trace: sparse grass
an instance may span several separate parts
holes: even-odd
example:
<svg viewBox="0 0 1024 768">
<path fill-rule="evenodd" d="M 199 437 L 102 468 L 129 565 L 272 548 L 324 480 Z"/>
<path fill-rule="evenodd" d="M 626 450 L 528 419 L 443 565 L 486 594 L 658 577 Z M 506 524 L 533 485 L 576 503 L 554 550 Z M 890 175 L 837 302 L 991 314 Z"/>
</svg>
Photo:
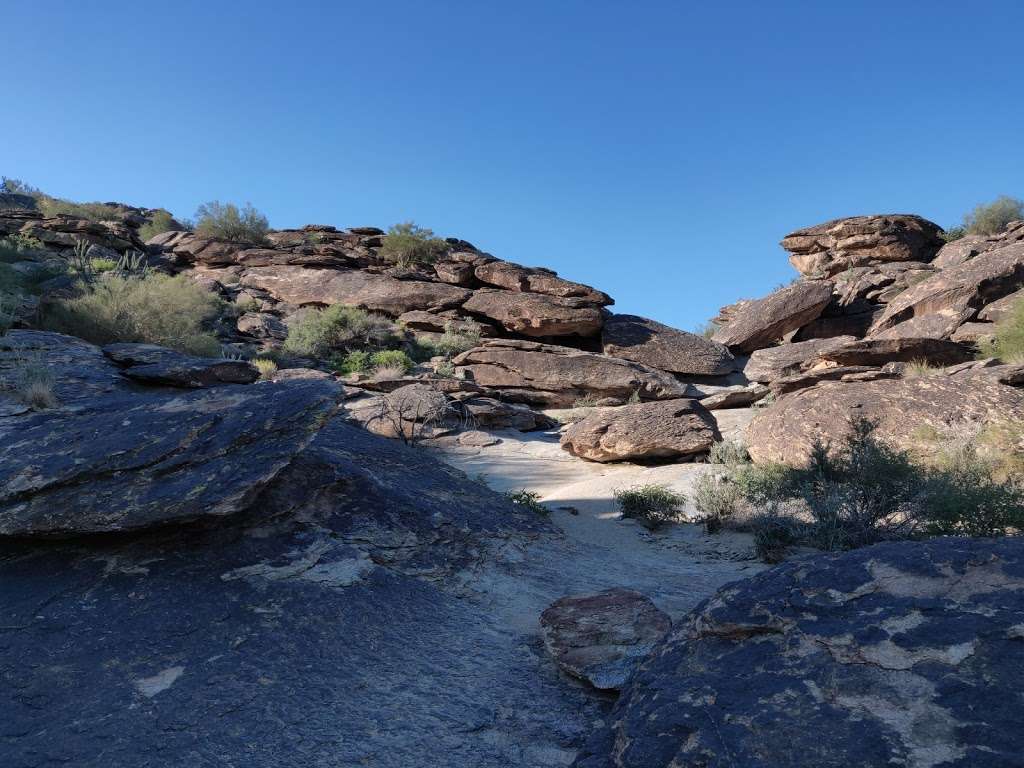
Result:
<svg viewBox="0 0 1024 768">
<path fill-rule="evenodd" d="M 373 379 L 376 381 L 384 381 L 402 378 L 407 372 L 404 367 L 397 365 L 386 365 L 377 367 L 373 369 Z"/>
<path fill-rule="evenodd" d="M 710 341 L 714 335 L 721 327 L 721 326 L 713 321 L 709 320 L 709 321 L 698 326 L 694 331 L 695 334 L 701 336 Z"/>
<path fill-rule="evenodd" d="M 514 504 L 522 506 L 538 514 L 545 515 L 549 514 L 548 508 L 540 502 L 540 494 L 536 492 L 523 489 L 516 491 L 508 491 L 503 495 Z"/>
<path fill-rule="evenodd" d="M 686 501 L 685 495 L 674 491 L 665 485 L 649 484 L 626 489 L 615 489 L 614 496 L 624 518 L 636 519 L 649 528 L 656 528 L 666 523 L 680 521 L 684 515 L 682 511 Z"/>
<path fill-rule="evenodd" d="M 942 375 L 944 369 L 940 366 L 935 365 L 924 359 L 917 359 L 907 363 L 901 377 L 910 379 L 928 377 Z"/>
<path fill-rule="evenodd" d="M 956 241 L 964 237 L 967 233 L 965 227 L 961 226 L 955 226 L 941 232 L 940 236 L 947 243 Z"/>
<path fill-rule="evenodd" d="M 432 230 L 418 226 L 413 222 L 409 221 L 392 226 L 383 241 L 380 252 L 382 258 L 399 266 L 412 266 L 416 264 L 436 262 L 447 249 L 447 242 L 435 236 Z"/>
<path fill-rule="evenodd" d="M 994 357 L 1006 362 L 1024 362 L 1024 301 L 1017 301 L 1010 312 L 1004 319 L 997 323 L 992 338 L 984 340 L 978 345 L 979 352 L 982 357 Z"/>
<path fill-rule="evenodd" d="M 337 304 L 322 310 L 312 310 L 291 325 L 284 346 L 287 351 L 302 356 L 326 359 L 363 349 L 383 346 L 394 336 L 394 326 L 389 320 L 366 312 L 355 307 Z"/>
<path fill-rule="evenodd" d="M 971 213 L 965 216 L 964 223 L 964 228 L 968 234 L 995 235 L 1002 233 L 1011 221 L 1024 219 L 1024 201 L 1004 195 L 989 203 L 978 205 Z"/>
<path fill-rule="evenodd" d="M 140 279 L 108 274 L 87 287 L 79 297 L 57 300 L 48 310 L 43 319 L 43 327 L 78 337 L 99 345 L 117 342 L 143 342 L 157 344 L 191 354 L 206 356 L 220 355 L 220 346 L 213 334 L 204 330 L 204 324 L 218 314 L 221 304 L 218 299 L 185 276 L 172 277 L 161 274 L 152 274 Z"/>
<path fill-rule="evenodd" d="M 447 321 L 444 327 L 444 332 L 435 344 L 438 353 L 450 359 L 469 350 L 479 346 L 481 338 L 480 328 L 474 324 L 463 328 L 457 327 L 453 322 Z"/>
<path fill-rule="evenodd" d="M 11 390 L 16 398 L 34 410 L 41 410 L 56 407 L 59 403 L 54 391 L 54 378 L 51 371 L 41 356 L 33 355 L 15 360 L 14 375 L 10 380 L 3 381 L 3 388 Z"/>
<path fill-rule="evenodd" d="M 178 229 L 175 221 L 169 212 L 162 210 L 157 210 L 151 215 L 149 220 L 139 228 L 139 237 L 144 242 L 159 234 Z"/>
<path fill-rule="evenodd" d="M 589 393 L 576 399 L 571 406 L 574 408 L 586 408 L 595 407 L 599 399 L 596 395 Z"/>
<path fill-rule="evenodd" d="M 275 361 L 265 358 L 255 358 L 251 363 L 256 367 L 260 374 L 260 379 L 267 380 L 273 379 L 278 370 L 278 366 Z"/>
<path fill-rule="evenodd" d="M 195 229 L 196 233 L 204 237 L 218 238 L 230 241 L 257 244 L 264 244 L 269 230 L 268 219 L 248 202 L 241 209 L 233 203 L 224 204 L 218 201 L 212 201 L 199 206 L 195 215 L 196 222 Z"/>
</svg>

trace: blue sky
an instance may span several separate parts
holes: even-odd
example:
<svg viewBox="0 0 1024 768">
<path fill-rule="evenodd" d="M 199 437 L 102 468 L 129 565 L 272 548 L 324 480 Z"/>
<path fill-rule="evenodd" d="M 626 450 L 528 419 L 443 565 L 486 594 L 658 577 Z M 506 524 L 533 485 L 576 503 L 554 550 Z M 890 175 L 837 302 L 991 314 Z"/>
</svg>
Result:
<svg viewBox="0 0 1024 768">
<path fill-rule="evenodd" d="M 6 76 L 0 173 L 24 179 L 52 194 L 78 200 L 119 200 L 189 215 L 206 200 L 253 202 L 279 228 L 312 223 L 384 226 L 410 218 L 444 235 L 458 235 L 502 258 L 549 268 L 612 293 L 619 311 L 639 313 L 689 330 L 738 297 L 761 295 L 794 275 L 777 241 L 790 230 L 839 216 L 878 212 L 917 212 L 948 227 L 977 203 L 1005 194 L 1024 197 L 1024 107 L 1020 45 L 1024 2 L 570 2 L 206 2 L 87 2 L 11 3 L 4 9 Z"/>
</svg>

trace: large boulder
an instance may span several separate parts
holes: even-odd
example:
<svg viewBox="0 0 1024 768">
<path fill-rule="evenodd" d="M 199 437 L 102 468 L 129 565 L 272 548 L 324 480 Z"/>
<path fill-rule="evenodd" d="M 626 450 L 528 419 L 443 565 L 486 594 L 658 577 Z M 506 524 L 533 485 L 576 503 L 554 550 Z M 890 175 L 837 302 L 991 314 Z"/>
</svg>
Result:
<svg viewBox="0 0 1024 768">
<path fill-rule="evenodd" d="M 919 216 L 902 214 L 847 217 L 791 232 L 781 242 L 782 247 L 790 252 L 790 262 L 802 274 L 809 276 L 827 276 L 839 273 L 850 268 L 886 262 L 916 261 L 930 262 L 943 244 L 939 226 Z"/>
<path fill-rule="evenodd" d="M 597 398 L 612 397 L 624 400 L 634 395 L 647 400 L 686 397 L 691 390 L 669 374 L 637 363 L 587 352 L 571 348 L 528 341 L 494 340 L 460 355 L 453 360 L 459 374 L 488 389 L 496 391 L 503 399 L 552 407 L 568 407 L 581 397 L 591 395 Z"/>
<path fill-rule="evenodd" d="M 820 352 L 818 356 L 821 361 L 841 366 L 881 366 L 891 362 L 903 362 L 922 361 L 938 366 L 947 366 L 962 363 L 974 359 L 975 353 L 972 349 L 952 341 L 924 337 L 926 338 L 875 339 L 857 340 Z"/>
<path fill-rule="evenodd" d="M 824 353 L 841 347 L 857 339 L 852 336 L 839 336 L 831 338 L 809 340 L 759 349 L 752 353 L 743 369 L 744 375 L 750 380 L 760 382 L 771 382 L 797 373 L 808 367 Z"/>
<path fill-rule="evenodd" d="M 540 622 L 545 648 L 561 669 L 601 690 L 620 690 L 636 668 L 671 627 L 670 617 L 657 608 L 649 598 L 635 591 L 622 588 L 613 588 L 596 594 L 562 597 L 541 613 Z"/>
<path fill-rule="evenodd" d="M 259 379 L 259 371 L 248 361 L 217 358 L 205 358 L 188 355 L 158 345 L 135 343 L 117 343 L 103 347 L 103 352 L 108 358 L 124 367 L 122 373 L 128 377 L 144 383 L 193 388 L 213 386 L 224 384 L 249 384 Z"/>
<path fill-rule="evenodd" d="M 511 291 L 539 293 L 564 298 L 579 298 L 597 305 L 609 305 L 615 303 L 608 295 L 589 286 L 559 278 L 555 273 L 546 269 L 528 268 L 511 262 L 492 260 L 475 267 L 475 277 L 482 283 Z"/>
<path fill-rule="evenodd" d="M 762 299 L 745 303 L 735 308 L 728 323 L 715 332 L 713 340 L 742 352 L 749 353 L 772 344 L 787 334 L 798 329 L 818 317 L 832 299 L 832 285 L 830 281 L 813 280 L 799 282 L 781 289 Z"/>
<path fill-rule="evenodd" d="M 681 374 L 714 376 L 727 374 L 734 369 L 735 361 L 727 347 L 698 335 L 679 330 L 640 316 L 615 314 L 606 319 L 602 332 L 603 351 L 607 355 L 637 362 L 662 370 Z"/>
<path fill-rule="evenodd" d="M 572 336 L 593 336 L 600 331 L 604 321 L 604 312 L 587 299 L 554 297 L 542 294 L 483 289 L 474 292 L 462 305 L 465 311 L 483 316 L 498 323 L 508 332 L 529 337 Z"/>
<path fill-rule="evenodd" d="M 914 447 L 916 431 L 923 427 L 931 427 L 941 431 L 955 424 L 986 424 L 1024 419 L 1024 392 L 980 375 L 966 381 L 941 375 L 848 382 L 830 381 L 783 396 L 755 416 L 747 430 L 747 442 L 751 457 L 757 462 L 779 462 L 796 465 L 805 463 L 816 440 L 838 445 L 849 432 L 851 417 L 863 417 L 878 423 L 877 436 L 899 448 Z"/>
<path fill-rule="evenodd" d="M 714 417 L 697 400 L 680 399 L 627 405 L 621 407 L 596 409 L 581 420 L 570 425 L 561 435 L 561 447 L 571 454 L 591 461 L 602 462 L 630 460 L 661 460 L 685 458 L 707 452 L 720 437 Z"/>
<path fill-rule="evenodd" d="M 924 542 L 888 543 L 846 553 L 798 559 L 722 589 L 671 632 L 632 678 L 611 713 L 575 763 L 576 768 L 779 768 L 874 768 L 878 766 L 1009 766 L 1018 764 L 1024 748 L 1024 708 L 1019 704 L 1024 681 L 1024 542 L 1016 537 L 999 540 L 946 538 Z"/>
<path fill-rule="evenodd" d="M 412 310 L 441 309 L 459 306 L 471 295 L 471 291 L 444 283 L 397 279 L 390 276 L 357 270 L 318 269 L 295 266 L 270 266 L 248 269 L 240 280 L 243 286 L 265 290 L 279 301 L 298 306 L 313 304 L 319 305 L 344 304 L 384 313 L 395 317 Z"/>
<path fill-rule="evenodd" d="M 962 264 L 945 269 L 903 292 L 888 304 L 884 313 L 875 321 L 869 335 L 884 338 L 894 338 L 910 336 L 929 336 L 933 338 L 948 338 L 960 324 L 973 318 L 982 307 L 1024 287 L 1024 241 L 980 254 Z"/>
</svg>

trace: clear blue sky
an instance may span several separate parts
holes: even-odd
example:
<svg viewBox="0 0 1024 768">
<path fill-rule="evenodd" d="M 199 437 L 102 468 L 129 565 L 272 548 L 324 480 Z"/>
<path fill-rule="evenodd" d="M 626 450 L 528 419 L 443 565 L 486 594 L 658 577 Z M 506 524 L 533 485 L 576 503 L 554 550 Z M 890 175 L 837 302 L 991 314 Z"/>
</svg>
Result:
<svg viewBox="0 0 1024 768">
<path fill-rule="evenodd" d="M 204 200 L 251 201 L 279 228 L 315 223 L 385 226 L 409 218 L 442 234 L 460 236 L 502 258 L 551 268 L 612 293 L 619 311 L 643 314 L 690 329 L 736 297 L 761 295 L 794 275 L 777 241 L 790 230 L 838 216 L 877 212 L 917 212 L 944 225 L 956 224 L 966 210 L 1001 193 L 1024 197 L 1024 60 L 1021 55 L 1023 2 L 569 2 L 179 2 L 62 2 L 6 4 L 0 171 L 72 200 L 122 200 L 190 215 Z"/>
</svg>

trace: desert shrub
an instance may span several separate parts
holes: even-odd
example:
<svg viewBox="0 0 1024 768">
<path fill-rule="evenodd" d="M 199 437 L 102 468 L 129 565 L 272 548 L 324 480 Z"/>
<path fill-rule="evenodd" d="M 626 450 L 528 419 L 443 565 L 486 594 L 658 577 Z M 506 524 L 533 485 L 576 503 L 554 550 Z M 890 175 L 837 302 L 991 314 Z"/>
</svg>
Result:
<svg viewBox="0 0 1024 768">
<path fill-rule="evenodd" d="M 107 258 L 98 257 L 90 259 L 90 268 L 93 273 L 99 274 L 112 271 L 117 269 L 118 263 L 117 261 Z"/>
<path fill-rule="evenodd" d="M 982 341 L 979 345 L 979 351 L 983 357 L 995 357 L 1006 362 L 1024 362 L 1024 301 L 1017 301 L 1009 315 L 996 324 L 994 333 L 991 339 Z"/>
<path fill-rule="evenodd" d="M 37 238 L 19 233 L 16 233 L 0 238 L 0 262 L 9 263 L 31 259 L 34 253 L 43 249 L 43 244 Z"/>
<path fill-rule="evenodd" d="M 445 240 L 435 237 L 432 230 L 420 227 L 411 221 L 393 225 L 383 240 L 379 255 L 386 260 L 401 266 L 409 266 L 421 263 L 433 263 L 448 249 Z"/>
<path fill-rule="evenodd" d="M 595 407 L 599 399 L 594 393 L 588 393 L 575 399 L 572 405 L 573 408 L 584 408 Z"/>
<path fill-rule="evenodd" d="M 223 204 L 218 201 L 212 201 L 199 206 L 195 215 L 195 229 L 198 234 L 207 237 L 213 237 L 236 242 L 260 244 L 265 243 L 269 225 L 267 218 L 249 203 L 240 209 L 235 204 L 229 203 Z"/>
<path fill-rule="evenodd" d="M 37 208 L 47 217 L 53 217 L 59 215 L 68 215 L 80 217 L 94 221 L 120 221 L 122 217 L 119 207 L 97 202 L 78 203 L 45 195 L 37 199 Z"/>
<path fill-rule="evenodd" d="M 370 371 L 372 367 L 370 360 L 370 353 L 362 350 L 356 350 L 336 359 L 335 368 L 341 373 L 345 375 Z"/>
<path fill-rule="evenodd" d="M 143 342 L 157 344 L 188 353 L 205 356 L 220 355 L 220 347 L 214 335 L 204 330 L 204 324 L 219 313 L 220 300 L 185 276 L 172 277 L 162 274 L 152 274 L 140 279 L 111 274 L 98 279 L 79 296 L 56 301 L 43 316 L 43 325 L 48 329 L 76 336 L 100 345 L 118 342 Z"/>
<path fill-rule="evenodd" d="M 746 446 L 739 442 L 731 440 L 724 440 L 713 444 L 709 452 L 708 458 L 708 462 L 714 464 L 720 464 L 731 466 L 750 463 L 750 456 Z"/>
<path fill-rule="evenodd" d="M 942 373 L 943 367 L 935 365 L 924 359 L 917 359 L 907 363 L 902 374 L 902 378 L 920 378 L 938 375 Z"/>
<path fill-rule="evenodd" d="M 15 397 L 33 409 L 39 410 L 56 407 L 59 403 L 54 392 L 54 378 L 52 372 L 41 357 L 37 355 L 24 357 L 15 359 L 13 376 L 2 381 L 3 388 L 11 390 Z"/>
<path fill-rule="evenodd" d="M 435 374 L 443 378 L 454 378 L 456 373 L 456 367 L 451 360 L 444 360 L 435 367 Z"/>
<path fill-rule="evenodd" d="M 139 237 L 144 242 L 159 234 L 178 229 L 177 224 L 169 212 L 162 210 L 157 210 L 151 215 L 149 220 L 139 228 Z"/>
<path fill-rule="evenodd" d="M 249 313 L 256 313 L 260 311 L 262 305 L 260 301 L 252 297 L 246 297 L 240 300 L 236 300 L 233 306 L 236 314 L 239 316 Z"/>
<path fill-rule="evenodd" d="M 623 517 L 637 519 L 647 527 L 654 528 L 666 523 L 682 520 L 682 509 L 686 501 L 685 495 L 671 490 L 667 485 L 651 484 L 625 489 L 615 489 L 614 497 L 620 508 Z"/>
<path fill-rule="evenodd" d="M 438 353 L 450 359 L 469 350 L 479 346 L 481 337 L 480 328 L 474 324 L 462 329 L 450 321 L 445 324 L 443 333 L 434 344 Z"/>
<path fill-rule="evenodd" d="M 514 504 L 526 507 L 528 509 L 539 514 L 549 514 L 548 508 L 540 502 L 540 494 L 536 492 L 523 489 L 516 491 L 508 491 L 503 495 Z"/>
<path fill-rule="evenodd" d="M 36 198 L 43 196 L 41 190 L 19 179 L 0 176 L 0 193 L 9 194 L 23 195 Z"/>
<path fill-rule="evenodd" d="M 735 516 L 742 507 L 744 497 L 741 487 L 729 477 L 711 472 L 699 476 L 694 485 L 694 503 L 708 532 L 715 532 L 720 529 L 724 521 Z"/>
<path fill-rule="evenodd" d="M 627 400 L 627 404 L 636 404 L 641 402 L 640 389 L 638 388 L 632 392 Z"/>
<path fill-rule="evenodd" d="M 712 320 L 709 321 L 698 326 L 694 331 L 695 334 L 701 336 L 706 339 L 711 340 L 715 334 L 721 327 L 720 325 Z"/>
<path fill-rule="evenodd" d="M 978 205 L 971 213 L 965 216 L 964 227 L 967 233 L 982 235 L 994 235 L 1002 233 L 1011 221 L 1024 219 L 1024 201 L 1004 195 L 990 203 Z"/>
<path fill-rule="evenodd" d="M 260 378 L 264 380 L 272 379 L 278 370 L 278 365 L 274 360 L 263 358 L 256 358 L 252 360 L 252 364 L 256 367 L 260 374 Z"/>
<path fill-rule="evenodd" d="M 961 226 L 955 226 L 941 232 L 940 236 L 947 243 L 956 241 L 964 237 L 967 233 L 965 227 Z"/>
<path fill-rule="evenodd" d="M 326 359 L 361 349 L 383 346 L 393 337 L 394 325 L 388 320 L 351 306 L 336 304 L 321 310 L 311 310 L 290 325 L 284 346 L 287 351 L 302 356 Z"/>
<path fill-rule="evenodd" d="M 403 375 L 413 369 L 416 365 L 406 352 L 399 350 L 381 350 L 371 354 L 369 359 L 371 367 L 379 372 L 386 369 L 398 371 L 399 375 Z"/>
</svg>

